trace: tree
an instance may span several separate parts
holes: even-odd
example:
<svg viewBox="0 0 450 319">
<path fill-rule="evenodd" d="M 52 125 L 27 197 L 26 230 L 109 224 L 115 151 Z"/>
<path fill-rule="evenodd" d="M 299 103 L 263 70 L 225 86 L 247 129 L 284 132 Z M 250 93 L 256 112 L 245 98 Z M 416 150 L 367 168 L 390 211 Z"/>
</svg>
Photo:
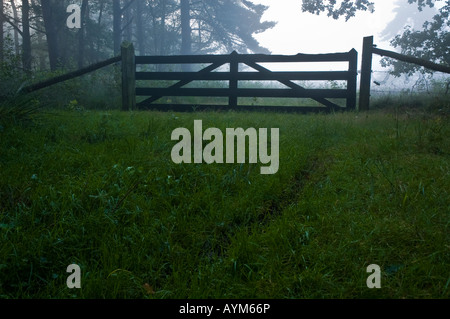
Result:
<svg viewBox="0 0 450 319">
<path fill-rule="evenodd" d="M 433 17 L 431 21 L 426 21 L 423 25 L 421 30 L 416 30 L 410 26 L 406 26 L 402 34 L 396 36 L 391 40 L 391 44 L 395 47 L 400 49 L 402 54 L 418 57 L 426 60 L 445 65 L 450 65 L 450 9 L 450 0 L 446 0 L 445 5 L 440 8 L 437 14 Z M 393 66 L 392 74 L 396 76 L 403 74 L 411 75 L 418 71 L 425 73 L 430 73 L 434 72 L 416 65 L 405 63 L 387 58 L 385 58 L 381 61 L 383 66 Z M 418 10 L 422 10 L 425 5 L 433 7 L 436 1 L 419 1 L 418 5 Z M 409 4 L 417 1 L 408 0 Z"/>
<path fill-rule="evenodd" d="M 339 19 L 341 16 L 345 16 L 345 20 L 347 21 L 351 18 L 354 17 L 357 11 L 365 11 L 370 10 L 372 13 L 375 10 L 374 3 L 368 0 L 360 0 L 352 1 L 350 0 L 340 1 L 340 4 L 337 4 L 336 0 L 302 0 L 302 11 L 312 13 L 318 15 L 323 12 L 327 12 L 327 15 L 335 19 Z M 425 0 L 418 0 L 423 1 Z"/>
<path fill-rule="evenodd" d="M 85 42 L 86 22 L 86 21 L 88 17 L 88 10 L 89 0 L 84 0 L 82 1 L 81 12 L 81 27 L 78 31 L 78 68 L 82 68 L 84 64 L 84 56 L 86 44 Z"/>
<path fill-rule="evenodd" d="M 4 5 L 3 0 L 0 0 L 0 7 L 1 11 L 0 16 L 0 65 L 3 63 L 4 59 L 4 17 L 3 19 L 4 13 Z"/>
<path fill-rule="evenodd" d="M 268 7 L 263 5 L 257 5 L 247 0 L 230 0 L 226 1 L 220 0 L 202 0 L 191 3 L 191 7 L 192 13 L 191 18 L 198 27 L 191 31 L 191 39 L 194 31 L 196 34 L 195 41 L 192 41 L 192 50 L 197 53 L 204 52 L 211 52 L 224 51 L 229 52 L 236 50 L 242 53 L 269 53 L 269 50 L 260 46 L 258 42 L 254 37 L 254 34 L 260 33 L 275 26 L 275 22 L 261 22 L 262 16 Z"/>
<path fill-rule="evenodd" d="M 139 1 L 134 2 L 136 3 L 135 7 L 136 15 L 136 35 L 139 52 L 141 55 L 145 55 L 146 49 L 145 33 L 144 29 L 143 18 L 143 5 L 142 1 L 137 0 Z"/>
<path fill-rule="evenodd" d="M 191 7 L 190 0 L 180 0 L 181 14 L 181 55 L 188 55 L 192 54 L 192 40 L 191 36 L 192 31 L 191 26 Z M 187 64 L 183 64 L 181 69 L 185 72 L 191 71 L 191 65 Z"/>
<path fill-rule="evenodd" d="M 121 31 L 122 19 L 122 11 L 120 3 L 120 0 L 113 0 L 113 33 L 114 51 L 114 55 L 118 55 L 120 51 L 121 37 L 122 29 Z"/>
<path fill-rule="evenodd" d="M 2 10 L 0 17 L 0 29 L 1 33 L 0 40 L 0 61 L 4 61 L 4 43 L 3 32 L 4 34 L 3 23 L 5 21 L 11 25 L 13 29 L 14 39 L 14 49 L 16 57 L 22 55 L 22 67 L 28 73 L 31 69 L 31 44 L 30 23 L 29 14 L 30 8 L 28 0 L 21 0 L 22 4 L 21 7 L 17 7 L 16 2 L 12 0 L 10 2 L 10 8 L 13 14 L 13 18 L 6 15 L 7 10 L 5 10 L 3 0 L 0 3 Z M 21 9 L 22 16 L 19 19 L 19 9 Z M 22 39 L 22 44 L 19 40 L 19 34 Z M 22 29 L 20 28 L 20 24 L 22 24 Z"/>
<path fill-rule="evenodd" d="M 237 51 L 267 53 L 267 49 L 261 47 L 253 37 L 255 33 L 261 32 L 273 26 L 271 22 L 261 22 L 261 18 L 267 7 L 253 4 L 250 0 L 156 0 L 149 1 L 139 0 L 79 0 L 82 29 L 71 29 L 65 26 L 68 16 L 66 8 L 73 1 L 65 0 L 0 0 L 2 5 L 1 23 L 2 31 L 12 35 L 17 34 L 11 43 L 18 53 L 22 53 L 21 63 L 24 70 L 31 70 L 33 57 L 41 68 L 47 68 L 48 62 L 51 70 L 69 67 L 81 67 L 107 57 L 120 54 L 120 45 L 123 40 L 135 42 L 141 55 L 152 54 L 158 55 L 177 54 L 199 54 Z M 6 22 L 11 26 L 6 31 L 3 27 Z"/>
<path fill-rule="evenodd" d="M 187 55 L 191 54 L 192 50 L 191 29 L 191 7 L 190 0 L 180 0 L 181 14 L 181 55 Z"/>
<path fill-rule="evenodd" d="M 437 9 L 434 7 L 425 7 L 418 11 L 417 5 L 413 4 L 407 4 L 405 0 L 395 0 L 394 3 L 397 6 L 392 10 L 395 16 L 384 28 L 380 35 L 380 39 L 390 41 L 397 35 L 403 32 L 406 25 L 409 25 L 414 28 L 421 28 L 423 24 L 427 21 L 432 19 L 432 17 L 438 13 Z"/>
<path fill-rule="evenodd" d="M 30 29 L 30 19 L 29 14 L 30 10 L 29 1 L 27 0 L 22 0 L 22 62 L 24 70 L 28 73 L 31 72 L 32 66 L 31 38 Z"/>
<path fill-rule="evenodd" d="M 16 55 L 19 55 L 20 53 L 19 36 L 20 30 L 18 25 L 19 21 L 18 12 L 17 7 L 14 0 L 10 0 L 11 8 L 13 12 L 13 20 L 15 25 L 13 33 L 14 33 L 14 39 L 15 51 Z"/>
<path fill-rule="evenodd" d="M 120 48 L 123 37 L 123 30 L 130 30 L 126 37 L 128 41 L 131 41 L 132 34 L 131 33 L 131 24 L 132 20 L 130 11 L 130 7 L 134 2 L 136 0 L 128 0 L 122 8 L 121 4 L 121 0 L 113 0 L 113 26 L 114 48 L 114 52 L 117 56 L 120 52 Z M 126 15 L 126 20 L 125 18 L 126 25 L 122 28 L 123 21 L 122 16 Z"/>
<path fill-rule="evenodd" d="M 48 47 L 48 52 L 51 70 L 53 71 L 61 67 L 67 66 L 67 56 L 70 49 L 71 38 L 70 35 L 65 27 L 66 23 L 66 9 L 67 5 L 66 1 L 56 0 L 41 0 L 41 7 Z"/>
<path fill-rule="evenodd" d="M 416 4 L 419 12 L 428 7 L 433 8 L 437 2 L 443 4 L 437 15 L 433 17 L 432 21 L 426 21 L 423 25 L 421 30 L 415 30 L 410 26 L 406 26 L 402 34 L 396 36 L 391 40 L 391 44 L 396 48 L 400 48 L 402 54 L 409 55 L 445 65 L 450 65 L 450 19 L 449 15 L 450 11 L 450 0 L 406 0 L 410 4 Z M 342 16 L 345 16 L 346 21 L 355 16 L 356 12 L 369 10 L 374 12 L 375 8 L 374 3 L 367 0 L 362 0 L 352 1 L 348 0 L 342 1 L 339 6 L 335 0 L 303 0 L 302 11 L 317 14 L 327 11 L 327 15 L 336 19 Z M 432 72 L 419 66 L 398 61 L 389 58 L 385 58 L 381 61 L 383 66 L 394 66 L 392 74 L 398 76 L 404 73 L 411 75 L 420 69 L 423 72 Z"/>
<path fill-rule="evenodd" d="M 181 17 L 181 5 L 179 0 L 155 0 L 148 4 L 147 8 L 146 23 L 146 37 L 148 40 L 147 44 L 148 46 L 147 50 L 149 54 L 163 55 L 181 53 L 182 37 Z"/>
</svg>

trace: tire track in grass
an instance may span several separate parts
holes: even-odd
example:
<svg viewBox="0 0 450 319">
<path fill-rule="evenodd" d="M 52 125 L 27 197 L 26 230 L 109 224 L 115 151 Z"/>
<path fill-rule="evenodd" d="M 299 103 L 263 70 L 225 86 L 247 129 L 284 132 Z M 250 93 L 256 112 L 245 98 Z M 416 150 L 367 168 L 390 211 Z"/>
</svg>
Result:
<svg viewBox="0 0 450 319">
<path fill-rule="evenodd" d="M 294 174 L 287 184 L 275 198 L 267 201 L 259 215 L 259 221 L 260 225 L 266 225 L 270 222 L 271 218 L 281 214 L 283 210 L 297 203 L 302 192 L 307 183 L 310 181 L 313 174 L 320 174 L 324 172 L 324 160 L 317 155 L 315 155 L 312 159 L 308 161 L 310 163 L 305 167 Z"/>
<path fill-rule="evenodd" d="M 258 225 L 258 227 L 265 227 L 277 217 L 281 215 L 284 209 L 297 203 L 305 186 L 311 181 L 312 175 L 322 173 L 325 167 L 323 160 L 317 155 L 313 155 L 309 161 L 288 180 L 283 188 L 273 198 L 266 201 L 260 209 L 256 216 L 247 221 L 245 224 L 238 227 L 228 227 L 224 224 L 215 227 L 214 232 L 214 236 L 221 245 L 212 245 L 209 240 L 205 241 L 203 248 L 204 253 L 210 260 L 213 256 L 222 257 L 227 256 L 228 250 L 233 243 L 233 238 L 242 226 L 249 231 L 249 234 L 253 232 L 253 225 Z"/>
</svg>

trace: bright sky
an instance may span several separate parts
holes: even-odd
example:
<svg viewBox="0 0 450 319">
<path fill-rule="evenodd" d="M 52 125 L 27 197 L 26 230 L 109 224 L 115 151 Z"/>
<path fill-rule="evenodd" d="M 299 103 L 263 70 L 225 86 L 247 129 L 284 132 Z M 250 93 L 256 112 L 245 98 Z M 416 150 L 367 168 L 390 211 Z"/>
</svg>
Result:
<svg viewBox="0 0 450 319">
<path fill-rule="evenodd" d="M 354 48 L 358 51 L 360 60 L 362 52 L 363 37 L 373 35 L 375 44 L 380 48 L 388 50 L 395 50 L 387 41 L 383 41 L 380 36 L 386 25 L 396 17 L 395 8 L 399 6 L 395 3 L 402 3 L 408 5 L 406 0 L 389 1 L 385 0 L 372 0 L 375 4 L 375 13 L 357 12 L 356 16 L 347 21 L 343 18 L 335 20 L 324 13 L 318 16 L 301 11 L 302 0 L 255 0 L 251 2 L 270 6 L 263 18 L 265 20 L 278 22 L 274 28 L 256 36 L 262 46 L 268 48 L 274 54 L 284 54 L 311 53 L 316 54 L 323 53 L 346 52 Z M 380 59 L 374 56 L 373 69 L 382 69 L 378 62 Z"/>
</svg>

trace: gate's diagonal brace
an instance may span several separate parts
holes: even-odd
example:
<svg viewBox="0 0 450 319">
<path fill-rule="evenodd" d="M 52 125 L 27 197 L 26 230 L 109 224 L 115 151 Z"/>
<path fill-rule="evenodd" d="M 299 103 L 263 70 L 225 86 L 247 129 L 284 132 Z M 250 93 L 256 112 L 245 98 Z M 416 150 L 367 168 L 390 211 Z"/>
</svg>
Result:
<svg viewBox="0 0 450 319">
<path fill-rule="evenodd" d="M 324 105 L 328 108 L 333 109 L 338 109 L 342 108 L 340 106 L 336 104 L 331 102 L 324 98 L 312 98 L 314 97 L 310 98 Z M 289 80 L 276 80 L 294 90 L 302 91 L 306 91 L 307 89 Z M 252 68 L 262 73 L 272 73 L 272 71 L 254 62 L 245 62 L 245 64 L 246 64 Z"/>
<path fill-rule="evenodd" d="M 197 72 L 200 73 L 207 73 L 212 71 L 216 69 L 226 63 L 227 62 L 216 62 L 218 63 L 214 63 L 207 67 Z M 143 101 L 138 104 L 139 106 L 143 106 L 148 105 L 154 102 L 163 97 L 164 96 L 153 96 Z M 182 80 L 173 85 L 167 88 L 175 89 L 180 88 L 194 81 L 195 80 Z"/>
</svg>

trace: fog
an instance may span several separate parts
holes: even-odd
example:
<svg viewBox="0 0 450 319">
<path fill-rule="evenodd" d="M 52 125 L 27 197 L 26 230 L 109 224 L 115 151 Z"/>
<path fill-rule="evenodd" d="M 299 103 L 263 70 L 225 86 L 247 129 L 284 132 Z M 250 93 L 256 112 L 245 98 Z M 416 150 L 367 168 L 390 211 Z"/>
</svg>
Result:
<svg viewBox="0 0 450 319">
<path fill-rule="evenodd" d="M 363 37 L 373 35 L 377 46 L 389 50 L 396 50 L 390 44 L 390 40 L 397 34 L 402 32 L 403 28 L 408 24 L 420 29 L 423 23 L 437 13 L 437 9 L 426 7 L 420 13 L 417 9 L 417 4 L 408 4 L 406 0 L 387 1 L 383 0 L 374 0 L 375 6 L 375 13 L 358 12 L 355 17 L 346 22 L 343 17 L 337 21 L 323 14 L 319 16 L 301 11 L 301 1 L 293 0 L 272 1 L 268 0 L 255 0 L 254 2 L 270 6 L 263 18 L 270 21 L 276 21 L 277 25 L 272 29 L 256 36 L 260 43 L 274 53 L 284 54 L 346 52 L 353 48 L 361 52 Z M 374 70 L 384 70 L 378 63 L 379 58 L 374 55 Z"/>
</svg>

